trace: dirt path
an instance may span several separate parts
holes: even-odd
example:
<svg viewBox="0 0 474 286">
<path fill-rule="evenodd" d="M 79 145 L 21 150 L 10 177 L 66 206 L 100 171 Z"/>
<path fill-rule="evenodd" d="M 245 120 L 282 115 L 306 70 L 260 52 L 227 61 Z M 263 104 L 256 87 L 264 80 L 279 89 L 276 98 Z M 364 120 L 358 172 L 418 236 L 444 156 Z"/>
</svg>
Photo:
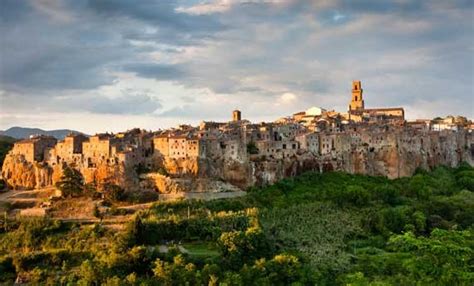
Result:
<svg viewBox="0 0 474 286">
<path fill-rule="evenodd" d="M 17 200 L 41 200 L 48 197 L 53 194 L 54 194 L 55 190 L 55 188 L 43 188 L 45 189 L 25 190 L 10 190 L 6 192 L 0 192 L 0 202 L 11 202 Z"/>
<path fill-rule="evenodd" d="M 7 201 L 9 197 L 13 194 L 13 191 L 9 190 L 5 192 L 0 192 L 0 202 L 4 202 Z"/>
</svg>

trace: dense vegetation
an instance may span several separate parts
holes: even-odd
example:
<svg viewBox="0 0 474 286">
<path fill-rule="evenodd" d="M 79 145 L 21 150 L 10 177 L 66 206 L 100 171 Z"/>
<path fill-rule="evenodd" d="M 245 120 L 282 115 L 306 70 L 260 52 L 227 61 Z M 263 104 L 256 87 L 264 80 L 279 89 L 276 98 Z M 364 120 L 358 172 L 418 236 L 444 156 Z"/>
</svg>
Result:
<svg viewBox="0 0 474 286">
<path fill-rule="evenodd" d="M 5 157 L 9 150 L 13 148 L 13 145 L 16 140 L 17 139 L 8 136 L 2 135 L 0 135 L 0 168 L 3 164 L 3 160 L 4 162 Z"/>
<path fill-rule="evenodd" d="M 18 276 L 33 282 L 54 285 L 291 285 L 474 285 L 474 169 L 466 164 L 454 169 L 439 167 L 431 172 L 419 171 L 413 177 L 394 180 L 335 172 L 326 174 L 308 173 L 292 179 L 286 179 L 272 186 L 252 189 L 247 196 L 235 199 L 208 201 L 181 201 L 155 204 L 149 209 L 136 213 L 124 229 L 108 228 L 100 224 L 88 225 L 69 224 L 48 220 L 3 221 L 0 232 L 0 281 L 11 282 Z"/>
<path fill-rule="evenodd" d="M 2 135 L 0 135 L 0 170 L 1 170 L 5 158 L 7 154 L 13 147 L 14 143 L 17 139 L 8 136 Z M 6 185 L 3 179 L 0 179 L 0 191 L 4 189 Z"/>
</svg>

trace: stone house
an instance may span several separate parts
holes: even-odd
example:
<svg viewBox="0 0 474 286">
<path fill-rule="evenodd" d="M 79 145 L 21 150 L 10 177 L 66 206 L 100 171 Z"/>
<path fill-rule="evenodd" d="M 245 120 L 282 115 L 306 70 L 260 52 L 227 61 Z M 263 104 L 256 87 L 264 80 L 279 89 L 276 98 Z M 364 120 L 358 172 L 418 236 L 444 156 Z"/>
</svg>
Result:
<svg viewBox="0 0 474 286">
<path fill-rule="evenodd" d="M 42 136 L 35 136 L 29 139 L 23 140 L 15 143 L 13 148 L 11 152 L 14 154 L 23 155 L 26 161 L 31 162 L 40 162 L 44 160 L 45 156 L 45 152 L 50 148 L 55 147 L 57 140 L 53 137 L 40 135 Z"/>
<path fill-rule="evenodd" d="M 298 135 L 295 139 L 299 144 L 301 149 L 307 150 L 308 151 L 314 154 L 318 154 L 319 152 L 319 144 L 320 142 L 319 133 L 315 132 L 309 132 L 311 133 L 301 134 L 303 135 Z"/>
</svg>

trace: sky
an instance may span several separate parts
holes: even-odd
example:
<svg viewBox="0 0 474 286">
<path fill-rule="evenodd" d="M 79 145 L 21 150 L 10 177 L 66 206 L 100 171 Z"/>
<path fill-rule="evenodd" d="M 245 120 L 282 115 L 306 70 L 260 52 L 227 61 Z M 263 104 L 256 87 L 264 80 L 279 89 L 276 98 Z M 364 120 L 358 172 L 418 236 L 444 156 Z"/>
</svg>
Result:
<svg viewBox="0 0 474 286">
<path fill-rule="evenodd" d="M 202 120 L 229 121 L 233 109 L 241 109 L 243 118 L 256 122 L 276 119 L 315 106 L 343 112 L 349 107 L 351 80 L 362 80 L 366 107 L 404 107 L 408 119 L 453 115 L 474 116 L 474 0 L 423 0 L 418 1 L 396 0 L 317 0 L 211 0 L 207 1 L 185 0 L 73 0 L 0 0 L 0 129 L 18 126 L 48 129 L 70 128 L 91 134 L 108 131 L 117 132 L 136 127 L 153 130 L 175 126 L 185 123 L 197 124 Z"/>
</svg>

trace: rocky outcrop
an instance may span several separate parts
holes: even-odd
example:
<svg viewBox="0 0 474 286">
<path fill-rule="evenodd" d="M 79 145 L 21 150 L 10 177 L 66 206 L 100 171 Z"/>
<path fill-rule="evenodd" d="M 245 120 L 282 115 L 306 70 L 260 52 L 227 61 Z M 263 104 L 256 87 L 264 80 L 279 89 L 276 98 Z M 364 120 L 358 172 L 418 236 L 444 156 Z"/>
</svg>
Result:
<svg viewBox="0 0 474 286">
<path fill-rule="evenodd" d="M 19 190 L 36 189 L 54 185 L 61 180 L 62 174 L 63 166 L 59 165 L 50 166 L 44 163 L 34 162 L 28 162 L 23 155 L 9 153 L 6 157 L 2 169 L 2 176 L 10 188 Z M 133 190 L 138 188 L 138 178 L 133 168 L 126 168 L 120 165 L 112 165 L 102 164 L 93 168 L 89 168 L 82 166 L 72 166 L 80 171 L 84 178 L 84 183 L 93 183 L 98 186 L 107 183 L 115 184 L 121 186 L 126 189 Z"/>
<path fill-rule="evenodd" d="M 92 168 L 83 166 L 76 168 L 83 174 L 85 183 L 90 183 L 94 184 L 100 188 L 100 186 L 106 183 L 114 184 L 120 186 L 125 189 L 130 190 L 135 190 L 139 187 L 138 184 L 139 180 L 135 171 L 132 167 L 126 167 L 123 165 L 110 164 L 102 163 Z"/>
<path fill-rule="evenodd" d="M 197 176 L 199 171 L 199 159 L 195 158 L 191 158 L 185 159 L 184 158 L 176 159 L 166 158 L 163 162 L 163 167 L 166 169 L 167 173 L 171 175 L 184 177 L 187 176 Z"/>
<path fill-rule="evenodd" d="M 217 180 L 205 178 L 173 178 L 156 173 L 151 173 L 140 176 L 141 180 L 140 184 L 142 189 L 153 190 L 158 192 L 161 194 L 177 194 L 189 192 L 198 193 L 209 192 L 213 192 L 217 193 L 221 192 L 240 191 L 240 189 L 229 183 Z"/>
<path fill-rule="evenodd" d="M 49 186 L 53 184 L 53 169 L 46 165 L 39 163 L 31 163 L 25 160 L 24 156 L 20 155 L 14 155 L 10 154 L 6 156 L 2 169 L 2 176 L 9 186 L 15 189 L 31 189 Z"/>
</svg>

